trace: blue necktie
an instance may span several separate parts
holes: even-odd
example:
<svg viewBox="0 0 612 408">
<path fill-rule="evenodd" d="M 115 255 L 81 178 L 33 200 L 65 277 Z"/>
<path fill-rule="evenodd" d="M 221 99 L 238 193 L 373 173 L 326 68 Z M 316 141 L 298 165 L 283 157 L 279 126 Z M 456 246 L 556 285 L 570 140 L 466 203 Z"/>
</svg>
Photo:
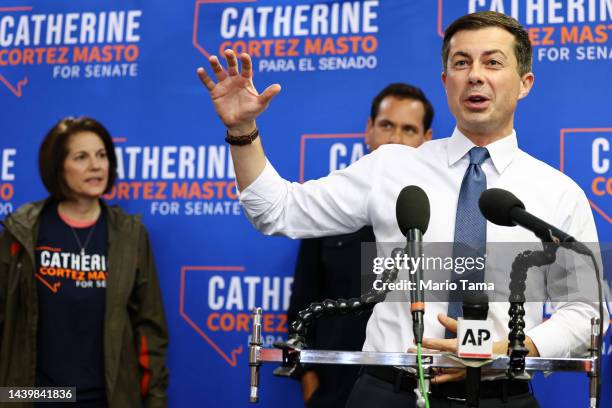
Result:
<svg viewBox="0 0 612 408">
<path fill-rule="evenodd" d="M 486 176 L 480 165 L 489 157 L 488 149 L 481 147 L 473 147 L 469 152 L 470 163 L 467 169 L 462 182 L 457 206 L 453 253 L 453 258 L 464 257 L 479 257 L 484 256 L 486 249 L 486 220 L 479 210 L 478 201 L 481 194 L 487 187 Z M 460 274 L 454 269 L 451 276 L 451 281 L 457 283 L 458 287 L 457 291 L 451 291 L 449 295 L 448 316 L 456 319 L 463 314 L 461 312 L 463 296 L 459 279 L 467 280 L 471 282 L 484 282 L 484 269 L 475 269 Z M 446 331 L 446 338 L 455 338 L 456 334 Z"/>
</svg>

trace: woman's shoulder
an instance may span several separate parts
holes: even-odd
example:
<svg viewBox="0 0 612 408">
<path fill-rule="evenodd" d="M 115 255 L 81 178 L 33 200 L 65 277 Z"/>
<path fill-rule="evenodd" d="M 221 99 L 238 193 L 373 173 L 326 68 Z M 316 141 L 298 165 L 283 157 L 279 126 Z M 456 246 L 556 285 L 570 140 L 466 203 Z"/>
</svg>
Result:
<svg viewBox="0 0 612 408">
<path fill-rule="evenodd" d="M 25 203 L 20 206 L 13 212 L 6 217 L 5 223 L 17 222 L 22 225 L 34 225 L 36 222 L 42 210 L 49 200 L 48 199 L 42 200 L 30 202 Z"/>
<path fill-rule="evenodd" d="M 119 229 L 131 228 L 144 228 L 144 227 L 141 221 L 141 214 L 129 214 L 117 204 L 110 205 L 106 203 L 104 203 L 103 207 L 106 213 L 108 221 L 111 225 Z"/>
</svg>

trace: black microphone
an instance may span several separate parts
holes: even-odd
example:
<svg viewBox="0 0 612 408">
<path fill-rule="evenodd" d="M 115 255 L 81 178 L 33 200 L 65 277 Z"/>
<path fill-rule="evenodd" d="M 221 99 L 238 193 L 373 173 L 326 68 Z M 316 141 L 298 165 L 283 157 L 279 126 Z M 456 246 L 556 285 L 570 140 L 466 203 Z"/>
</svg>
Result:
<svg viewBox="0 0 612 408">
<path fill-rule="evenodd" d="M 481 212 L 486 219 L 495 224 L 502 226 L 513 226 L 518 225 L 531 231 L 544 242 L 551 242 L 558 245 L 565 244 L 571 244 L 563 246 L 568 247 L 581 254 L 590 256 L 591 252 L 588 247 L 578 241 L 570 235 L 549 224 L 525 210 L 525 205 L 513 194 L 507 190 L 496 188 L 491 188 L 482 193 L 479 200 L 479 205 Z"/>
<path fill-rule="evenodd" d="M 486 320 L 487 318 L 489 306 L 488 303 L 488 297 L 486 293 L 480 292 L 468 293 L 464 298 L 462 308 L 463 314 L 463 318 L 467 320 Z"/>
<path fill-rule="evenodd" d="M 466 295 L 463 301 L 463 319 L 468 320 L 486 320 L 489 308 L 488 303 L 488 297 L 486 293 L 480 292 L 479 292 Z M 469 407 L 479 407 L 479 388 L 481 376 L 481 367 L 466 367 L 466 405 Z"/>
<path fill-rule="evenodd" d="M 396 204 L 396 217 L 400 230 L 407 240 L 406 252 L 409 257 L 417 258 L 421 256 L 422 252 L 422 238 L 427 230 L 430 217 L 430 207 L 428 198 L 426 194 L 420 187 L 414 186 L 405 186 L 399 194 Z M 424 298 L 424 292 L 420 282 L 423 278 L 422 269 L 419 262 L 419 266 L 414 271 L 410 271 L 410 281 L 414 288 L 410 292 L 411 310 L 413 321 L 413 332 L 416 343 L 422 343 L 424 328 L 423 316 L 425 307 Z"/>
</svg>

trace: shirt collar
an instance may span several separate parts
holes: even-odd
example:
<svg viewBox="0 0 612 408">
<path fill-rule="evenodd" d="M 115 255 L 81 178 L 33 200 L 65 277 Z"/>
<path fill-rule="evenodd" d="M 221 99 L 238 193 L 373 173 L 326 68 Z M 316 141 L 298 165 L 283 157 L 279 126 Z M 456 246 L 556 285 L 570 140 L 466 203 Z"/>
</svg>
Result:
<svg viewBox="0 0 612 408">
<path fill-rule="evenodd" d="M 518 149 L 518 145 L 517 141 L 516 132 L 513 130 L 511 134 L 496 141 L 486 146 L 493 164 L 497 172 L 501 174 L 512 161 Z M 448 165 L 453 166 L 469 152 L 469 150 L 476 146 L 472 141 L 465 136 L 462 132 L 455 128 L 452 135 L 449 140 L 448 147 Z"/>
</svg>

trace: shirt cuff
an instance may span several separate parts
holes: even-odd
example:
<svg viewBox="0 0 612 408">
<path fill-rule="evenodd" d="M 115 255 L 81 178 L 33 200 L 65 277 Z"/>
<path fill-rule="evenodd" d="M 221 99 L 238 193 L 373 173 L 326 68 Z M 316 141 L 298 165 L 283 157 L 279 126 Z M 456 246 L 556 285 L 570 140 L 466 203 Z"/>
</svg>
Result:
<svg viewBox="0 0 612 408">
<path fill-rule="evenodd" d="M 539 353 L 540 357 L 547 358 L 566 358 L 570 357 L 570 348 L 565 337 L 560 333 L 563 333 L 562 329 L 557 327 L 556 323 L 551 318 L 533 328 L 526 331 L 526 335 L 529 336 L 535 345 Z"/>
</svg>

